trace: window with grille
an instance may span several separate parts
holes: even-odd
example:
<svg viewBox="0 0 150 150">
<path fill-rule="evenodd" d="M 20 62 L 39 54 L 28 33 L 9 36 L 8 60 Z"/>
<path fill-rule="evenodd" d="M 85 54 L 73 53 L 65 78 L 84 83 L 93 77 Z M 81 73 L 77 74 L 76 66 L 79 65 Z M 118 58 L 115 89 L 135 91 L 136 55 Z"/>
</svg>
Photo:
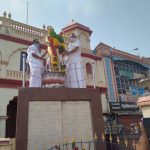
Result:
<svg viewBox="0 0 150 150">
<path fill-rule="evenodd" d="M 87 63 L 86 66 L 86 74 L 88 75 L 92 75 L 92 65 L 89 63 Z"/>
</svg>

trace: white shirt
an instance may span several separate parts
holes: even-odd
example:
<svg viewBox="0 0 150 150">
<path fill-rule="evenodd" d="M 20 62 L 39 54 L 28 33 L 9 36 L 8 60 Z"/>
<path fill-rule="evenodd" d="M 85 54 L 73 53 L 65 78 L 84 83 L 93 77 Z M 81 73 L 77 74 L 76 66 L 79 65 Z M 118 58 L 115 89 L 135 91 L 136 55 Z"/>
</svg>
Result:
<svg viewBox="0 0 150 150">
<path fill-rule="evenodd" d="M 69 54 L 69 62 L 80 61 L 81 59 L 81 54 L 80 43 L 79 39 L 75 39 L 75 41 L 74 42 L 70 42 L 68 46 L 68 52 L 72 51 L 72 48 L 73 50 L 76 46 L 80 47 L 76 50 L 78 51 L 76 51 L 71 54 Z"/>
<path fill-rule="evenodd" d="M 43 66 L 43 61 L 32 56 L 33 52 L 34 53 L 39 56 L 41 56 L 40 52 L 39 51 L 35 45 L 33 45 L 29 46 L 29 48 L 27 50 L 27 55 L 28 53 L 27 60 L 28 62 L 36 65 Z"/>
<path fill-rule="evenodd" d="M 60 54 L 59 56 L 59 60 L 61 64 L 66 65 L 66 64 L 68 61 L 68 56 L 67 55 L 63 56 Z"/>
</svg>

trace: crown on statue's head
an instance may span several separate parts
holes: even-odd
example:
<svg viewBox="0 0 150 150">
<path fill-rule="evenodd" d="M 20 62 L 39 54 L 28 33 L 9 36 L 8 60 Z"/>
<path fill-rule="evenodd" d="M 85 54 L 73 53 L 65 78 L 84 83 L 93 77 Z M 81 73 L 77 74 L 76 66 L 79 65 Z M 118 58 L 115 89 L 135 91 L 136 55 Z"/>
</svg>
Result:
<svg viewBox="0 0 150 150">
<path fill-rule="evenodd" d="M 49 33 L 54 30 L 52 26 L 48 26 L 47 29 L 48 33 Z"/>
</svg>

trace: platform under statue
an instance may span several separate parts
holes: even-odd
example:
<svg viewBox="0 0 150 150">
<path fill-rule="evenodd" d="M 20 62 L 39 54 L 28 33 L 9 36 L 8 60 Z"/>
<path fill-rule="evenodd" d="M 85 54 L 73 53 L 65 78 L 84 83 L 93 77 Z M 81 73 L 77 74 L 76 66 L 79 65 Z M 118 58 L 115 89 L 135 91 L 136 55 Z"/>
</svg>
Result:
<svg viewBox="0 0 150 150">
<path fill-rule="evenodd" d="M 101 99 L 99 90 L 97 89 L 75 88 L 77 89 L 69 88 L 20 88 L 19 93 L 17 107 L 17 112 L 16 143 L 16 150 L 49 150 L 56 145 L 65 145 L 61 146 L 60 150 L 73 150 L 70 144 L 74 138 L 76 142 L 79 149 L 84 145 L 84 149 L 89 149 L 89 144 L 85 142 L 81 147 L 81 141 L 93 141 L 95 136 L 100 137 L 104 129 L 103 120 L 102 110 L 101 105 Z M 90 150 L 101 150 L 99 149 L 106 150 L 105 145 L 101 145 L 100 142 L 90 142 Z M 68 144 L 66 147 L 66 142 Z"/>
<path fill-rule="evenodd" d="M 43 83 L 45 87 L 63 87 L 64 85 L 65 80 L 66 76 L 66 65 L 68 57 L 66 52 L 65 47 L 64 37 L 63 37 L 55 32 L 53 28 L 51 26 L 49 27 L 48 28 L 48 36 L 46 38 L 47 46 L 49 57 L 49 59 L 47 61 L 47 69 L 45 73 L 43 75 Z"/>
</svg>

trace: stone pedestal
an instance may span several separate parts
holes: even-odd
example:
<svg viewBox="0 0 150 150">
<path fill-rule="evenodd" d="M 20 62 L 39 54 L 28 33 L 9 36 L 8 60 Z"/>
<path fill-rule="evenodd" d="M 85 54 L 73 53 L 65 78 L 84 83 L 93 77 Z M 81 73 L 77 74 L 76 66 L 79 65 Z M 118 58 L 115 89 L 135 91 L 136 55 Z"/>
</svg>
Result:
<svg viewBox="0 0 150 150">
<path fill-rule="evenodd" d="M 91 89 L 71 89 L 63 88 L 59 89 L 45 88 L 21 88 L 19 91 L 18 103 L 17 116 L 17 121 L 16 144 L 16 150 L 31 150 L 39 148 L 39 149 L 43 149 L 44 146 L 47 149 L 55 145 L 61 145 L 65 143 L 71 143 L 73 138 L 75 138 L 76 142 L 83 140 L 84 141 L 90 140 L 93 141 L 95 133 L 100 137 L 103 130 L 103 121 L 100 94 L 99 90 Z M 100 149 L 100 143 L 96 142 L 91 144 L 91 150 L 97 149 L 98 150 Z M 89 147 L 85 145 L 86 150 Z M 72 147 L 67 147 L 70 149 Z M 105 149 L 105 147 L 102 148 Z"/>
</svg>

